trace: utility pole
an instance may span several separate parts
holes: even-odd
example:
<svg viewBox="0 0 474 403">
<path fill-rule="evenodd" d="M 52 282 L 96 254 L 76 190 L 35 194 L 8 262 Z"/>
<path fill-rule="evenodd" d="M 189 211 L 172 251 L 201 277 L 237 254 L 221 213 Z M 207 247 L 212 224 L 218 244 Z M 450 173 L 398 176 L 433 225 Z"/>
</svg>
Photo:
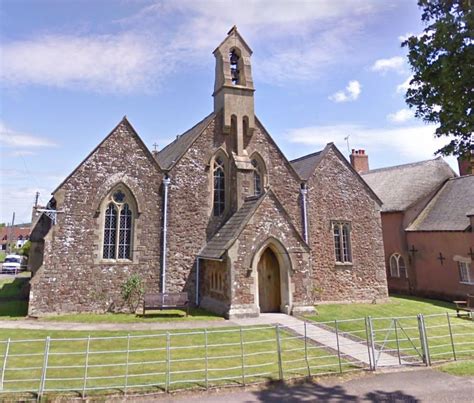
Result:
<svg viewBox="0 0 474 403">
<path fill-rule="evenodd" d="M 9 234 L 7 240 L 7 249 L 6 247 L 7 254 L 10 253 L 11 253 L 11 244 L 13 235 L 15 218 L 15 212 L 13 212 L 13 215 L 11 225 L 9 230 Z"/>
</svg>

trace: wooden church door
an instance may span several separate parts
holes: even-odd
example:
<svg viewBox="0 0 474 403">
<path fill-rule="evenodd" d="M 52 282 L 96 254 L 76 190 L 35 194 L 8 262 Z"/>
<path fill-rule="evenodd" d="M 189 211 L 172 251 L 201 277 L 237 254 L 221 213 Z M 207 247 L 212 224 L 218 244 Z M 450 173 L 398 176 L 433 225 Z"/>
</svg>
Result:
<svg viewBox="0 0 474 403">
<path fill-rule="evenodd" d="M 278 261 L 273 251 L 269 248 L 267 248 L 262 255 L 258 264 L 258 276 L 260 312 L 279 312 L 280 310 L 281 299 L 280 280 L 280 273 Z"/>
</svg>

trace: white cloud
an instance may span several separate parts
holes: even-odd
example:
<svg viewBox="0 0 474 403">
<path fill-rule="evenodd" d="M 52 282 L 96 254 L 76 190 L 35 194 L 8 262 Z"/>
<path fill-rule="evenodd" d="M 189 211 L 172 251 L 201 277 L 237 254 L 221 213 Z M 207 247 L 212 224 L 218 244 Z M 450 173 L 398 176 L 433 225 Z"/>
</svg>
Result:
<svg viewBox="0 0 474 403">
<path fill-rule="evenodd" d="M 398 93 L 400 93 L 405 94 L 408 89 L 410 86 L 410 81 L 412 80 L 413 76 L 409 76 L 405 81 L 397 86 L 396 91 Z"/>
<path fill-rule="evenodd" d="M 398 110 L 398 111 L 387 115 L 387 119 L 391 122 L 396 123 L 403 123 L 408 121 L 414 118 L 414 113 L 411 109 L 403 108 L 405 109 Z"/>
<path fill-rule="evenodd" d="M 181 66 L 209 63 L 209 52 L 223 39 L 226 32 L 235 24 L 253 47 L 265 44 L 258 52 L 255 74 L 259 80 L 279 84 L 289 82 L 314 80 L 342 55 L 347 56 L 351 51 L 349 39 L 362 32 L 362 27 L 378 11 L 386 7 L 377 0 L 328 0 L 291 2 L 268 0 L 245 2 L 245 7 L 237 0 L 225 2 L 202 0 L 179 0 L 168 2 L 156 0 L 143 7 L 134 15 L 115 22 L 114 28 L 119 27 L 119 33 L 115 35 L 102 35 L 86 33 L 75 35 L 59 33 L 35 36 L 25 40 L 6 43 L 3 47 L 3 70 L 0 74 L 3 83 L 10 86 L 37 85 L 112 93 L 147 92 L 155 90 L 166 76 Z"/>
<path fill-rule="evenodd" d="M 350 134 L 350 144 L 352 148 L 357 148 L 370 149 L 372 153 L 377 154 L 390 153 L 390 155 L 398 155 L 399 160 L 414 161 L 432 158 L 435 151 L 441 148 L 448 140 L 446 137 L 442 138 L 434 138 L 435 127 L 432 125 L 414 125 L 397 128 L 369 128 L 361 125 L 353 124 L 341 124 L 339 125 L 317 126 L 311 126 L 289 130 L 286 134 L 288 141 L 295 143 L 314 146 L 322 149 L 328 142 L 333 142 L 342 150 L 346 150 L 347 146 L 344 138 Z"/>
<path fill-rule="evenodd" d="M 129 34 L 122 35 L 82 36 L 53 35 L 41 36 L 29 40 L 12 42 L 3 46 L 3 64 L 0 77 L 4 83 L 11 86 L 32 85 L 44 85 L 62 88 L 75 88 L 119 93 L 132 91 L 138 89 L 146 90 L 159 73 L 168 68 L 166 57 L 166 52 L 158 57 L 157 50 L 148 44 L 145 37 Z"/>
<path fill-rule="evenodd" d="M 337 103 L 343 102 L 347 102 L 357 100 L 361 92 L 361 84 L 357 80 L 353 80 L 348 83 L 345 90 L 336 92 L 327 98 Z"/>
<path fill-rule="evenodd" d="M 380 59 L 376 60 L 374 64 L 371 67 L 371 71 L 378 72 L 383 74 L 387 72 L 392 71 L 402 74 L 406 71 L 405 58 L 398 56 L 386 59 Z"/>
<path fill-rule="evenodd" d="M 43 137 L 31 135 L 29 134 L 19 133 L 9 128 L 0 121 L 0 144 L 6 147 L 13 148 L 19 148 L 21 149 L 30 148 L 53 147 L 58 145 L 51 140 Z M 16 151 L 17 155 L 23 155 L 30 154 L 32 151 Z"/>
</svg>

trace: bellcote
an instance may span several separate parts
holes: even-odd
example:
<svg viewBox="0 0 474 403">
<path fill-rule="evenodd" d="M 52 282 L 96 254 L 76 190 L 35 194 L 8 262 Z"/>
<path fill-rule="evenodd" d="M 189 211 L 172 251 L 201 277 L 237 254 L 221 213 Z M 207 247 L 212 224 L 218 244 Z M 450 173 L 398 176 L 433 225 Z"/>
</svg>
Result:
<svg viewBox="0 0 474 403">
<path fill-rule="evenodd" d="M 216 62 L 215 83 L 213 96 L 214 98 L 214 111 L 217 112 L 223 111 L 223 127 L 224 133 L 234 135 L 238 138 L 236 142 L 237 146 L 236 154 L 243 157 L 247 154 L 243 148 L 244 140 L 244 136 L 251 136 L 255 127 L 254 108 L 254 99 L 253 95 L 254 91 L 250 60 L 252 51 L 234 26 L 229 32 L 227 36 L 214 52 Z"/>
</svg>

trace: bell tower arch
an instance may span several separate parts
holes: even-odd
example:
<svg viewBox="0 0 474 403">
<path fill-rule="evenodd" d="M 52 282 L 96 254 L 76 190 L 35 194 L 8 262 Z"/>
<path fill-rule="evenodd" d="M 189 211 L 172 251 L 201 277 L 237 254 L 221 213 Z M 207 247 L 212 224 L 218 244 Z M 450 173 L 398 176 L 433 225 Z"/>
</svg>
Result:
<svg viewBox="0 0 474 403">
<path fill-rule="evenodd" d="M 236 136 L 236 148 L 234 158 L 238 168 L 251 169 L 251 164 L 244 146 L 244 136 L 251 136 L 255 127 L 254 106 L 254 90 L 250 60 L 252 51 L 234 26 L 228 33 L 226 38 L 214 51 L 216 62 L 215 83 L 213 96 L 214 100 L 214 112 L 222 112 L 224 133 Z"/>
</svg>

